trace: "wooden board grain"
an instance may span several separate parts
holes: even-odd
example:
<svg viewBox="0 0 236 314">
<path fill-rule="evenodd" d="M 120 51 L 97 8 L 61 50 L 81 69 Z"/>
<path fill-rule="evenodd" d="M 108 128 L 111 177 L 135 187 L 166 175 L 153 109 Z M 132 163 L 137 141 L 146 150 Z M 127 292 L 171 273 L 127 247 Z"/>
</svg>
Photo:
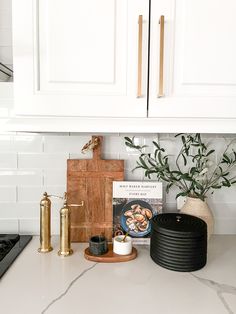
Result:
<svg viewBox="0 0 236 314">
<path fill-rule="evenodd" d="M 112 244 L 109 244 L 108 247 L 108 252 L 105 254 L 97 256 L 91 254 L 89 250 L 89 248 L 86 248 L 84 252 L 84 257 L 88 260 L 96 262 L 109 263 L 125 262 L 130 261 L 136 258 L 137 256 L 137 250 L 133 246 L 131 254 L 127 255 L 119 255 L 113 252 L 113 248 Z"/>
<path fill-rule="evenodd" d="M 71 207 L 71 238 L 73 242 L 88 242 L 90 236 L 104 234 L 110 241 L 112 237 L 112 220 L 113 216 L 112 209 L 112 182 L 124 180 L 124 160 L 105 160 L 101 159 L 102 142 L 103 138 L 100 136 L 93 136 L 92 139 L 96 137 L 99 138 L 100 145 L 93 149 L 93 158 L 80 160 L 76 159 L 71 159 L 67 160 L 67 190 L 68 204 L 79 204 L 84 201 L 83 207 Z"/>
</svg>

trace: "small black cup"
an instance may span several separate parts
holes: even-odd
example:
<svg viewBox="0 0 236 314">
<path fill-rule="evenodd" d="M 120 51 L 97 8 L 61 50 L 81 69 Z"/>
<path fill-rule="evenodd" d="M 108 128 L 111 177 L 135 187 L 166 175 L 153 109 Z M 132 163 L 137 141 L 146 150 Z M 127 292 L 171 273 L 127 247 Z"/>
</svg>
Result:
<svg viewBox="0 0 236 314">
<path fill-rule="evenodd" d="M 89 241 L 89 250 L 91 254 L 96 255 L 102 255 L 106 253 L 107 253 L 108 249 L 108 243 L 106 238 L 105 237 L 100 235 L 95 235 L 97 236 L 92 236 Z"/>
</svg>

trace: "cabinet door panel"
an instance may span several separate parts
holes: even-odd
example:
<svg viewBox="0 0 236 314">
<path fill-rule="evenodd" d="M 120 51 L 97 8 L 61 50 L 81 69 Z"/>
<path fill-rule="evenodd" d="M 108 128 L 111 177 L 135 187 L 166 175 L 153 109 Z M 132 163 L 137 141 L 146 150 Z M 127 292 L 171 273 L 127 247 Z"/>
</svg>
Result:
<svg viewBox="0 0 236 314">
<path fill-rule="evenodd" d="M 22 0 L 20 4 L 15 0 L 13 0 L 14 13 L 13 17 L 14 25 L 15 50 L 14 55 L 16 78 L 15 82 L 16 88 L 15 92 L 16 98 L 17 112 L 21 114 L 52 115 L 78 116 L 145 117 L 147 109 L 147 80 L 148 12 L 149 8 L 147 0 L 63 0 Z M 143 15 L 143 35 L 142 50 L 143 54 L 142 75 L 142 97 L 137 99 L 138 51 L 138 18 L 139 14 Z M 17 11 L 20 6 L 25 9 L 24 24 Z"/>
<path fill-rule="evenodd" d="M 236 51 L 236 42 L 235 37 L 236 21 L 233 14 L 236 10 L 236 2 L 233 0 L 227 0 L 223 2 L 219 0 L 169 0 L 158 4 L 154 1 L 152 10 L 153 14 L 152 19 L 151 45 L 150 92 L 149 115 L 159 117 L 214 117 L 218 118 L 236 117 L 236 63 L 235 59 Z M 159 47 L 158 43 L 159 37 L 158 28 L 152 22 L 157 19 L 157 11 L 161 14 L 165 14 L 166 20 L 165 25 L 164 82 L 165 95 L 162 99 L 156 97 L 155 89 L 158 84 L 158 51 Z"/>
<path fill-rule="evenodd" d="M 39 16 L 40 20 L 39 24 L 40 44 L 40 64 L 42 76 L 42 83 L 61 82 L 89 83 L 110 84 L 114 82 L 114 70 L 117 66 L 114 59 L 116 51 L 116 62 L 122 62 L 121 50 L 115 51 L 115 21 L 117 17 L 117 12 L 115 6 L 115 1 L 99 0 L 80 1 L 74 0 L 69 5 L 76 9 L 68 10 L 68 1 L 58 1 L 39 2 Z M 117 25 L 121 34 L 117 34 L 117 36 L 122 35 L 123 29 L 119 17 Z M 106 14 L 103 13 L 106 6 Z"/>
</svg>

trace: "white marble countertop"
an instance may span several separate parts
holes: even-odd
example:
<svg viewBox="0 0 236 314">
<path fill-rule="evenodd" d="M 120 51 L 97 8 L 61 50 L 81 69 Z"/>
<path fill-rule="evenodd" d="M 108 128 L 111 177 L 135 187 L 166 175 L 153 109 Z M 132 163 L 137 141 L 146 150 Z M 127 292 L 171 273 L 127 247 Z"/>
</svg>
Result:
<svg viewBox="0 0 236 314">
<path fill-rule="evenodd" d="M 36 314 L 40 313 L 55 314 L 65 313 L 70 314 L 109 314 L 132 313 L 139 314 L 147 313 L 170 314 L 228 314 L 236 313 L 236 236 L 213 236 L 210 240 L 208 250 L 208 263 L 203 269 L 190 273 L 175 272 L 163 268 L 155 264 L 149 256 L 149 246 L 138 246 L 138 258 L 132 261 L 123 263 L 106 264 L 90 262 L 84 259 L 83 254 L 84 248 L 88 245 L 82 244 L 72 244 L 75 253 L 71 256 L 64 258 L 57 256 L 58 246 L 58 238 L 53 238 L 54 251 L 46 254 L 39 254 L 37 250 L 39 243 L 39 238 L 35 236 L 0 281 L 0 314 Z"/>
</svg>

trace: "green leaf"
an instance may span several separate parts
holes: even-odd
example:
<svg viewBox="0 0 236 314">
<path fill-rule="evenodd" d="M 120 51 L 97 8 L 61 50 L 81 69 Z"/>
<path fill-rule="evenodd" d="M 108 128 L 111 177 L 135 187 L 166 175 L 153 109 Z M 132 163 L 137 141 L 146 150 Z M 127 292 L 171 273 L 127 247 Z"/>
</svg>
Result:
<svg viewBox="0 0 236 314">
<path fill-rule="evenodd" d="M 156 161 L 150 158 L 149 157 L 148 162 L 149 164 L 154 167 L 156 166 Z"/>
<path fill-rule="evenodd" d="M 151 179 L 149 171 L 147 169 L 144 174 L 146 178 L 147 176 L 150 180 L 150 177 Z"/>
<path fill-rule="evenodd" d="M 220 189 L 221 187 L 221 185 L 212 185 L 211 188 L 216 189 Z"/>
<path fill-rule="evenodd" d="M 170 173 L 178 175 L 182 175 L 182 172 L 178 171 L 173 171 Z"/>
<path fill-rule="evenodd" d="M 145 162 L 142 157 L 139 157 L 139 160 L 142 166 L 146 169 L 148 168 Z"/>
<path fill-rule="evenodd" d="M 187 196 L 188 194 L 188 192 L 181 192 L 177 194 L 175 198 L 177 199 L 179 196 Z"/>
<path fill-rule="evenodd" d="M 136 150 L 136 148 L 137 147 L 132 144 L 128 142 L 125 142 L 125 145 L 131 148 L 135 148 Z"/>
<path fill-rule="evenodd" d="M 179 133 L 174 136 L 177 137 L 184 134 L 185 133 Z"/>
<path fill-rule="evenodd" d="M 152 142 L 157 149 L 160 150 L 160 146 L 157 144 L 158 143 L 154 141 Z"/>
<path fill-rule="evenodd" d="M 234 151 L 233 150 L 234 158 L 234 162 L 236 162 L 236 152 Z"/>
<path fill-rule="evenodd" d="M 232 162 L 231 161 L 229 157 L 228 157 L 224 152 L 223 157 L 226 161 L 228 163 Z"/>
<path fill-rule="evenodd" d="M 133 140 L 128 137 L 124 137 L 125 140 L 130 143 L 133 143 Z"/>
<path fill-rule="evenodd" d="M 188 176 L 190 175 L 187 173 L 181 175 L 181 179 L 187 180 L 188 181 L 192 181 L 192 178 Z"/>
<path fill-rule="evenodd" d="M 164 165 L 161 157 L 161 152 L 159 151 L 157 155 L 159 163 L 163 166 Z"/>
<path fill-rule="evenodd" d="M 213 149 L 209 151 L 206 155 L 207 156 L 208 156 L 215 152 L 215 150 Z"/>
<path fill-rule="evenodd" d="M 223 185 L 229 187 L 231 186 L 230 182 L 227 178 L 223 176 L 223 179 L 226 180 L 222 182 Z"/>
<path fill-rule="evenodd" d="M 188 165 L 187 164 L 187 160 L 186 157 L 182 154 L 182 155 L 184 162 L 184 166 Z"/>
<path fill-rule="evenodd" d="M 190 172 L 192 174 L 194 174 L 196 171 L 196 167 L 191 167 Z"/>
</svg>

